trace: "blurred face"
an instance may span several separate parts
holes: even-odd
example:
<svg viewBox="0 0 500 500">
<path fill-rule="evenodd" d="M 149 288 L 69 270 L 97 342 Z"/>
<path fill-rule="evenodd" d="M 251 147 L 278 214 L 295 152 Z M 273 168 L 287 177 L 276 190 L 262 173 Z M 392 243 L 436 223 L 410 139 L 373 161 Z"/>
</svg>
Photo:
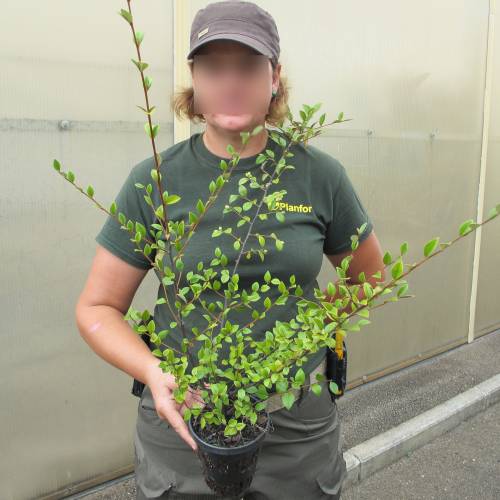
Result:
<svg viewBox="0 0 500 500">
<path fill-rule="evenodd" d="M 273 88 L 277 90 L 279 81 L 280 65 L 273 71 L 270 59 L 247 46 L 230 40 L 217 40 L 206 44 L 200 48 L 194 56 L 191 68 L 192 81 L 194 92 L 194 104 L 196 112 L 203 115 L 207 123 L 211 126 L 233 132 L 249 130 L 258 124 L 263 124 L 271 101 Z"/>
</svg>

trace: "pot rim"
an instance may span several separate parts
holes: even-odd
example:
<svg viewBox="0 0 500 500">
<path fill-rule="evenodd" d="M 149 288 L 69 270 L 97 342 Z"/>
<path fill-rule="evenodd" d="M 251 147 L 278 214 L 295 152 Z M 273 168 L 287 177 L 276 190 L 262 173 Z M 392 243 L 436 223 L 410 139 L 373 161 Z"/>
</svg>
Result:
<svg viewBox="0 0 500 500">
<path fill-rule="evenodd" d="M 193 420 L 193 415 L 188 421 L 188 425 L 191 433 L 196 441 L 204 447 L 207 451 L 218 452 L 223 452 L 223 454 L 239 454 L 246 449 L 254 447 L 262 440 L 269 431 L 271 418 L 269 412 L 266 411 L 267 418 L 265 430 L 260 433 L 256 438 L 242 445 L 232 446 L 230 447 L 218 446 L 207 442 L 198 435 L 195 431 L 192 424 Z"/>
</svg>

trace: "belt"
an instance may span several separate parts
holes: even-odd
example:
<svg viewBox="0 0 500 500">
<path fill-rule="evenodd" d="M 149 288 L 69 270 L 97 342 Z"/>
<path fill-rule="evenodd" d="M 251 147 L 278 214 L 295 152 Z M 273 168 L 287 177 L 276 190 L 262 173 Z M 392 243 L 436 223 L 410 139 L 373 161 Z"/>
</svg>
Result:
<svg viewBox="0 0 500 500">
<path fill-rule="evenodd" d="M 306 374 L 305 383 L 306 387 L 296 388 L 291 388 L 288 392 L 293 393 L 296 397 L 297 400 L 299 395 L 304 391 L 306 392 L 310 390 L 310 384 L 317 382 L 315 377 L 317 373 L 326 374 L 326 357 L 324 357 L 320 364 L 309 374 Z M 282 400 L 282 393 L 275 393 L 266 400 L 266 410 L 270 413 L 278 410 L 284 407 Z"/>
</svg>

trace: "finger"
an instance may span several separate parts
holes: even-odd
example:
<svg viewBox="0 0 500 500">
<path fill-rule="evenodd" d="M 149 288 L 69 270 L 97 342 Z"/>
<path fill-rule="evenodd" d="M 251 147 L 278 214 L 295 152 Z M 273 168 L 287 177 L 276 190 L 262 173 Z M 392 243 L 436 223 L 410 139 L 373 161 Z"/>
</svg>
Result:
<svg viewBox="0 0 500 500">
<path fill-rule="evenodd" d="M 163 419 L 169 421 L 166 415 L 170 414 L 172 407 L 174 411 L 180 413 L 182 416 L 185 410 L 184 408 L 184 402 L 178 403 L 174 398 L 172 394 L 168 394 L 160 403 L 160 407 L 158 412 Z"/>
<path fill-rule="evenodd" d="M 192 437 L 187 426 L 180 413 L 174 410 L 175 411 L 170 411 L 167 415 L 168 420 L 171 426 L 188 445 L 195 451 L 198 449 L 196 443 Z"/>
</svg>

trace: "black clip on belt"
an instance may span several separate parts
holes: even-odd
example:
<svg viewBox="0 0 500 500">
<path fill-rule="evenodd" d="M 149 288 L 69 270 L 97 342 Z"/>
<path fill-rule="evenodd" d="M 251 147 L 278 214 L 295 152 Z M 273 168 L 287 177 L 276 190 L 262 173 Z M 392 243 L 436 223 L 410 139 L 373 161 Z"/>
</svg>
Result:
<svg viewBox="0 0 500 500">
<path fill-rule="evenodd" d="M 343 341 L 343 358 L 339 359 L 335 350 L 327 347 L 327 352 L 326 359 L 327 357 L 326 375 L 328 379 L 336 383 L 340 392 L 339 394 L 335 394 L 329 389 L 332 400 L 335 400 L 344 395 L 346 386 L 347 364 L 347 351 L 345 341 Z"/>
</svg>

